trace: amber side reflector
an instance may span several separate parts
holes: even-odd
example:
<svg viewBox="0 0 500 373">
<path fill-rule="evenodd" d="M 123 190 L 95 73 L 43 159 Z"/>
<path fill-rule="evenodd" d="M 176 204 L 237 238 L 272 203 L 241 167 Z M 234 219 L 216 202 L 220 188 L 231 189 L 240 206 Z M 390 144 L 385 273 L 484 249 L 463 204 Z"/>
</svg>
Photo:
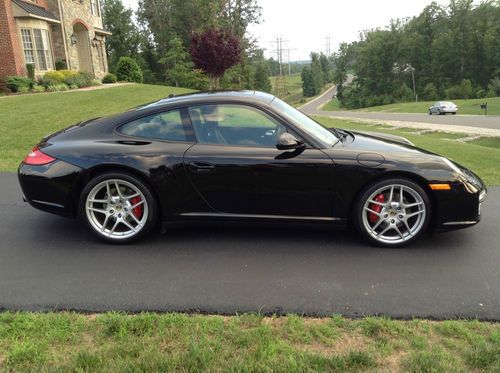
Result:
<svg viewBox="0 0 500 373">
<path fill-rule="evenodd" d="M 429 184 L 429 187 L 433 190 L 451 190 L 451 186 L 448 184 Z"/>
</svg>

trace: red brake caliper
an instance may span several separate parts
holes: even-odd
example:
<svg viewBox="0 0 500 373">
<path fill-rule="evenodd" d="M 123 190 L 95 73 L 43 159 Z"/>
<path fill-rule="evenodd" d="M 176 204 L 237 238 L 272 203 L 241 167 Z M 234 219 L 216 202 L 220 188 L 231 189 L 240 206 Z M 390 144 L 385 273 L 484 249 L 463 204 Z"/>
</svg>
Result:
<svg viewBox="0 0 500 373">
<path fill-rule="evenodd" d="M 379 220 L 379 216 L 372 212 L 370 212 L 369 215 L 369 220 L 371 223 L 375 223 Z M 382 206 L 373 203 L 370 205 L 370 209 L 378 213 L 382 210 Z M 381 203 L 385 203 L 385 198 L 383 194 L 378 194 L 374 199 L 374 201 Z"/>
<path fill-rule="evenodd" d="M 133 209 L 133 214 L 139 219 L 141 219 L 143 214 L 143 206 L 142 204 L 134 208 Z M 142 197 L 138 196 L 136 197 L 135 197 L 130 200 L 132 205 L 134 205 L 140 202 Z"/>
</svg>

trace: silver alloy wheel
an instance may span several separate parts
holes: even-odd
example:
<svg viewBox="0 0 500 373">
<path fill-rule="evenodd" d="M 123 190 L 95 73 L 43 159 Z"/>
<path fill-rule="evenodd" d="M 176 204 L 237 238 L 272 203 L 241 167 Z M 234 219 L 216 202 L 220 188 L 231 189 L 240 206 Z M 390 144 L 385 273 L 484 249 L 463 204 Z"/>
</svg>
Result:
<svg viewBox="0 0 500 373">
<path fill-rule="evenodd" d="M 148 216 L 148 206 L 147 201 L 143 193 L 133 184 L 124 180 L 118 179 L 110 179 L 101 182 L 92 188 L 86 199 L 86 204 L 85 208 L 87 218 L 93 228 L 100 234 L 107 238 L 116 239 L 124 239 L 132 237 L 139 233 L 145 227 Z"/>
<path fill-rule="evenodd" d="M 407 185 L 397 184 L 392 184 L 381 187 L 371 194 L 364 204 L 362 214 L 362 219 L 363 225 L 369 235 L 379 242 L 387 244 L 400 244 L 412 238 L 420 232 L 425 221 L 426 215 L 426 207 L 422 196 L 416 191 Z"/>
</svg>

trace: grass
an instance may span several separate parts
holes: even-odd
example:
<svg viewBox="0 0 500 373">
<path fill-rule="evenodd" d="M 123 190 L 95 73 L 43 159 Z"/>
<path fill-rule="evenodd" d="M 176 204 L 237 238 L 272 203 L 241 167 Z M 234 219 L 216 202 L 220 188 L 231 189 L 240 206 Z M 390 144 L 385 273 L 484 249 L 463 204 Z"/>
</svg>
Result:
<svg viewBox="0 0 500 373">
<path fill-rule="evenodd" d="M 290 104 L 295 104 L 299 103 L 304 100 L 302 89 L 302 80 L 300 74 L 294 74 L 290 75 L 284 75 L 285 80 L 285 84 L 286 94 L 280 98 L 289 103 Z M 270 77 L 272 87 L 272 91 L 274 94 L 275 90 L 277 77 L 275 76 Z"/>
<path fill-rule="evenodd" d="M 90 91 L 63 92 L 59 93 L 24 95 L 0 98 L 0 132 L 2 136 L 0 140 L 0 171 L 15 171 L 19 163 L 34 145 L 46 135 L 82 120 L 117 113 L 138 105 L 166 97 L 171 93 L 177 94 L 188 92 L 188 90 L 179 88 L 160 86 L 134 84 Z"/>
<path fill-rule="evenodd" d="M 416 146 L 450 158 L 459 163 L 471 169 L 475 172 L 489 185 L 500 185 L 500 138 L 483 138 L 465 143 L 456 141 L 457 139 L 466 137 L 466 135 L 445 133 L 443 132 L 432 132 L 419 135 L 415 134 L 416 130 L 408 128 L 397 128 L 380 125 L 375 126 L 347 120 L 318 117 L 316 119 L 327 127 L 337 127 L 347 129 L 388 133 L 402 136 L 413 142 Z"/>
<path fill-rule="evenodd" d="M 488 103 L 488 115 L 500 115 L 500 97 L 493 97 L 495 98 L 474 99 L 462 100 L 464 99 L 450 100 L 459 106 L 459 114 L 469 114 L 482 115 L 484 114 L 484 110 L 480 108 L 480 104 L 486 102 Z M 429 107 L 433 105 L 436 101 L 423 101 L 421 102 L 408 102 L 377 106 L 357 110 L 355 111 L 376 112 L 412 113 L 427 113 Z M 346 110 L 339 107 L 338 99 L 334 99 L 327 103 L 322 109 L 326 111 L 333 111 Z"/>
<path fill-rule="evenodd" d="M 500 369 L 500 324 L 474 321 L 456 321 L 436 322 L 420 320 L 402 321 L 374 317 L 352 320 L 336 316 L 328 318 L 305 318 L 294 315 L 282 317 L 267 317 L 251 314 L 230 317 L 189 315 L 175 313 L 161 314 L 144 313 L 136 315 L 113 313 L 86 315 L 71 313 L 16 313 L 6 312 L 0 314 L 0 371 L 109 371 L 165 371 L 188 372 L 210 371 L 233 372 L 341 372 L 384 371 L 427 372 L 476 371 L 495 372 Z"/>
</svg>

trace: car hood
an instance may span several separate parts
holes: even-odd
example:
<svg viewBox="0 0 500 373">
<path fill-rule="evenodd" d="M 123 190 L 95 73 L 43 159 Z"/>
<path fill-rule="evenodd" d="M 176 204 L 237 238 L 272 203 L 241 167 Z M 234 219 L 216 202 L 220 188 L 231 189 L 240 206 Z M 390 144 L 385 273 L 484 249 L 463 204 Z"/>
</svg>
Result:
<svg viewBox="0 0 500 373">
<path fill-rule="evenodd" d="M 350 131 L 352 132 L 356 135 L 362 135 L 369 136 L 373 138 L 384 140 L 388 140 L 394 142 L 402 144 L 414 146 L 412 142 L 405 138 L 404 137 L 391 134 L 380 133 L 376 132 L 366 131 Z"/>
</svg>

